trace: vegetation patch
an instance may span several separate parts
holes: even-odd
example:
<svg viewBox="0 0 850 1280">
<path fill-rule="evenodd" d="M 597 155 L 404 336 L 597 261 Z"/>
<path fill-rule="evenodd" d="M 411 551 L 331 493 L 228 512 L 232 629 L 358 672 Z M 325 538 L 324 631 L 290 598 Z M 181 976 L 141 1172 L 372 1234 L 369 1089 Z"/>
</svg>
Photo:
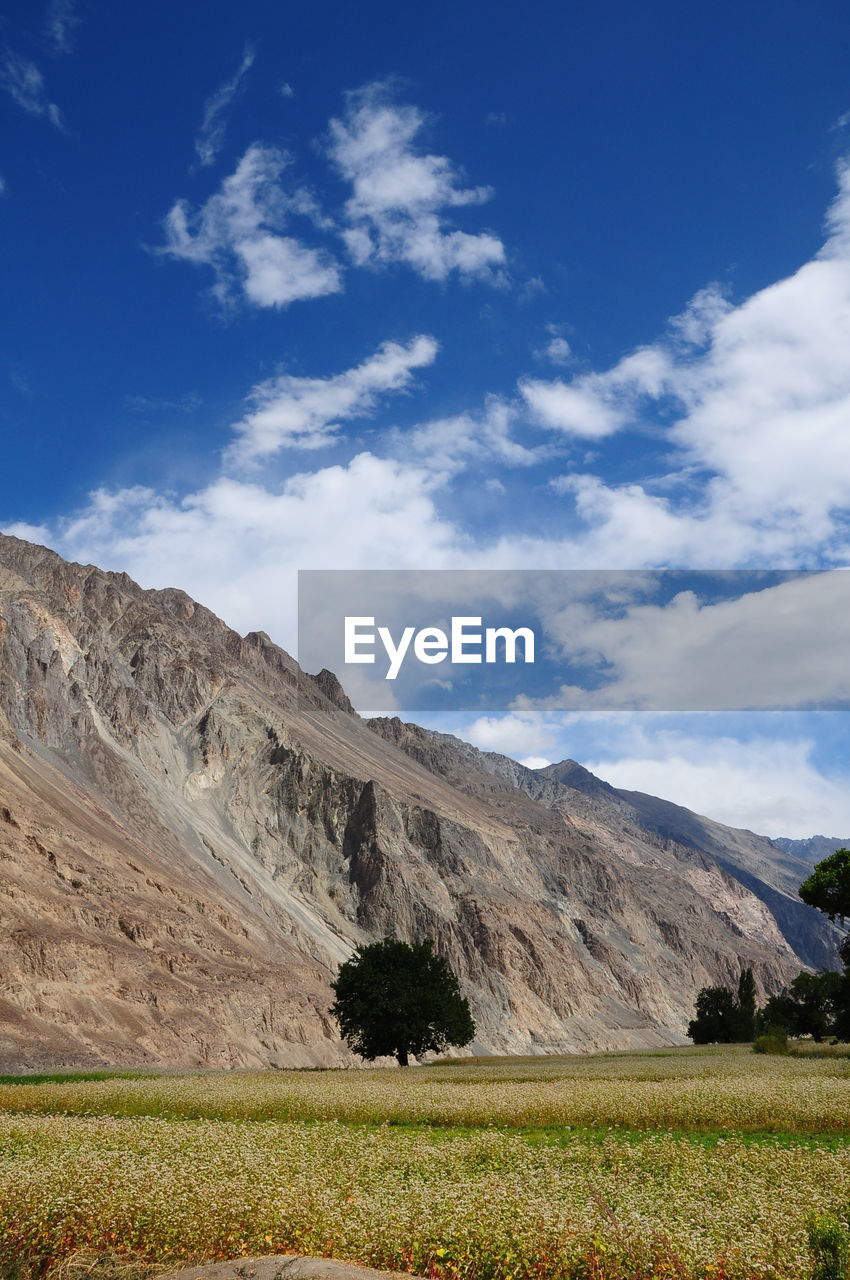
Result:
<svg viewBox="0 0 850 1280">
<path fill-rule="evenodd" d="M 83 1280 L 140 1277 L 146 1266 L 162 1268 L 255 1253 L 294 1252 L 332 1256 L 381 1268 L 411 1270 L 442 1280 L 806 1280 L 840 1265 L 850 1200 L 850 1152 L 846 1138 L 850 1080 L 842 1060 L 760 1056 L 737 1047 L 574 1058 L 462 1062 L 414 1070 L 211 1074 L 43 1082 L 3 1087 L 0 1120 L 0 1280 Z"/>
</svg>

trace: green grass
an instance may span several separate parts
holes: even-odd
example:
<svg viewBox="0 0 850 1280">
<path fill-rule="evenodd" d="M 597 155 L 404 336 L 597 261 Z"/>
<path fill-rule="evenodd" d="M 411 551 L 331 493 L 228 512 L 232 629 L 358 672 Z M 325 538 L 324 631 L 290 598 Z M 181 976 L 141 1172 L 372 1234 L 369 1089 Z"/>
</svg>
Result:
<svg viewBox="0 0 850 1280">
<path fill-rule="evenodd" d="M 202 1074 L 110 1075 L 95 1079 L 0 1084 L 0 1110 L 36 1114 L 147 1116 L 172 1119 L 247 1121 L 336 1120 L 348 1123 L 479 1127 L 608 1129 L 735 1133 L 841 1134 L 850 1131 L 850 1062 L 835 1058 L 756 1056 L 743 1046 L 656 1053 L 462 1061 L 418 1068 L 313 1072 L 211 1072 Z"/>
<path fill-rule="evenodd" d="M 151 1071 L 109 1069 L 107 1070 L 77 1071 L 46 1073 L 34 1073 L 7 1075 L 0 1075 L 0 1086 L 9 1085 L 29 1085 L 51 1083 L 63 1084 L 118 1079 L 129 1079 L 133 1080 L 151 1078 L 163 1073 Z M 5 1280 L 1 1275 L 0 1280 Z"/>
</svg>

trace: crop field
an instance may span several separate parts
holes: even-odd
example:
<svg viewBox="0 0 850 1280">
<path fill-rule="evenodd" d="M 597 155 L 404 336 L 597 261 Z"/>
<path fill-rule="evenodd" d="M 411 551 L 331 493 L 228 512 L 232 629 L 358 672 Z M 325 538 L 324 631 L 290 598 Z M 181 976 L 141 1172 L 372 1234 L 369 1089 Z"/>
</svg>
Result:
<svg viewBox="0 0 850 1280">
<path fill-rule="evenodd" d="M 813 1212 L 845 1218 L 850 1204 L 850 1060 L 838 1057 L 765 1057 L 736 1048 L 558 1058 L 457 1062 L 407 1070 L 204 1074 L 0 1084 L 0 1271 L 27 1262 L 23 1275 L 68 1275 L 71 1264 L 108 1256 L 139 1276 L 180 1263 L 275 1252 L 319 1254 L 451 1280 L 752 1280 L 810 1280 L 815 1270 L 806 1230 Z"/>
</svg>

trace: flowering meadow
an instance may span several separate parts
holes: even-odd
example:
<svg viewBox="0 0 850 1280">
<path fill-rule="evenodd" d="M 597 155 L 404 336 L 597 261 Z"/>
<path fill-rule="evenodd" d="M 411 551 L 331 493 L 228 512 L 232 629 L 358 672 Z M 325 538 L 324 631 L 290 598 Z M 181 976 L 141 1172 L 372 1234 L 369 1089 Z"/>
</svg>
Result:
<svg viewBox="0 0 850 1280">
<path fill-rule="evenodd" d="M 387 1123 L 461 1126 L 540 1127 L 718 1130 L 812 1134 L 850 1132 L 850 1058 L 757 1056 L 746 1049 L 727 1047 L 597 1055 L 463 1061 L 412 1069 L 206 1073 L 0 1086 L 0 1111 L 226 1120 L 338 1120 L 358 1124 Z"/>
<path fill-rule="evenodd" d="M 809 1280 L 813 1273 L 806 1226 L 813 1211 L 844 1215 L 850 1203 L 850 1063 L 841 1059 L 760 1058 L 740 1049 L 459 1063 L 404 1070 L 212 1074 L 0 1086 L 0 1276 L 25 1259 L 32 1275 L 59 1276 L 72 1258 L 105 1256 L 167 1267 L 206 1259 L 279 1252 L 318 1254 L 450 1280 L 751 1280 Z"/>
</svg>

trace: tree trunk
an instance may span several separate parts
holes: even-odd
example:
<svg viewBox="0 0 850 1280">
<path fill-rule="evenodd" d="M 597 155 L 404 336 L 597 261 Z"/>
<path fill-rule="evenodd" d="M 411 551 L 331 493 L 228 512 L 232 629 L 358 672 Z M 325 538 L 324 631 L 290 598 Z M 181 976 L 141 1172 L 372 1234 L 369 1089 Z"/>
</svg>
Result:
<svg viewBox="0 0 850 1280">
<path fill-rule="evenodd" d="M 404 1049 L 399 1049 L 396 1054 L 397 1060 L 400 1067 L 406 1067 L 409 1065 L 408 1058 L 408 1052 Z"/>
</svg>

